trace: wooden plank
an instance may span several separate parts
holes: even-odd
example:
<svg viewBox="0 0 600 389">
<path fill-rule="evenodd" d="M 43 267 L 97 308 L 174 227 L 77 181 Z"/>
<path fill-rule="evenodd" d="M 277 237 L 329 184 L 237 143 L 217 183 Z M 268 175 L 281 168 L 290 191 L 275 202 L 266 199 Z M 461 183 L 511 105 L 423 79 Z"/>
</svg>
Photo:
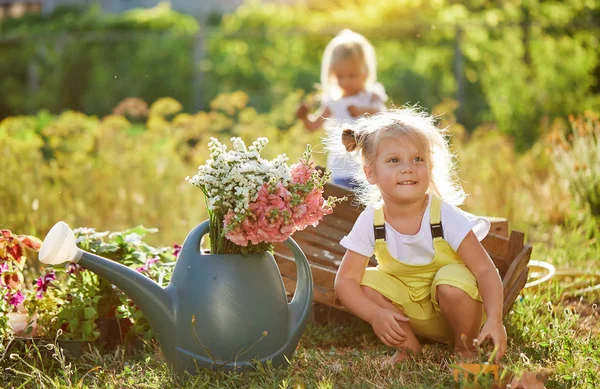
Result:
<svg viewBox="0 0 600 389">
<path fill-rule="evenodd" d="M 509 234 L 508 222 L 506 218 L 497 217 L 491 216 L 483 216 L 491 223 L 490 233 L 500 236 L 508 238 Z"/>
<path fill-rule="evenodd" d="M 328 288 L 333 288 L 336 274 L 335 270 L 326 268 L 310 262 L 310 265 L 314 284 Z M 281 274 L 291 278 L 296 279 L 296 265 L 294 260 L 288 257 L 276 256 L 275 258 Z"/>
<path fill-rule="evenodd" d="M 506 262 L 506 266 L 505 270 L 507 271 L 512 263 L 517 257 L 522 250 L 524 246 L 524 235 L 521 231 L 513 230 L 510 235 L 510 238 L 506 254 L 505 253 Z M 527 262 L 529 259 L 527 257 Z"/>
<path fill-rule="evenodd" d="M 521 275 L 524 272 L 528 272 L 527 266 L 529 262 L 532 250 L 531 245 L 525 245 L 520 252 L 513 260 L 503 279 L 503 287 L 506 294 L 512 287 L 516 281 Z"/>
<path fill-rule="evenodd" d="M 346 311 L 346 308 L 342 306 L 337 298 L 336 298 L 334 290 L 315 285 L 313 289 L 313 301 L 314 301 L 342 310 Z M 292 296 L 296 287 L 296 279 L 291 278 L 286 276 L 282 276 L 287 296 Z"/>
<path fill-rule="evenodd" d="M 526 283 L 528 278 L 528 274 L 529 272 L 527 267 L 525 271 L 521 273 L 521 274 L 515 282 L 512 287 L 504 297 L 503 316 L 506 316 L 510 311 L 516 299 L 522 290 Z"/>
<path fill-rule="evenodd" d="M 324 267 L 335 269 L 339 266 L 339 261 L 341 261 L 341 254 L 333 255 L 335 254 L 328 251 L 316 248 L 300 243 L 300 247 L 311 264 L 318 264 Z M 290 249 L 286 246 L 276 246 L 275 251 L 275 256 L 279 255 L 283 257 L 289 258 L 293 258 L 293 255 Z"/>
<path fill-rule="evenodd" d="M 481 242 L 483 246 L 486 250 L 490 256 L 495 256 L 499 258 L 504 258 L 508 248 L 509 239 L 501 236 L 490 233 Z"/>
</svg>

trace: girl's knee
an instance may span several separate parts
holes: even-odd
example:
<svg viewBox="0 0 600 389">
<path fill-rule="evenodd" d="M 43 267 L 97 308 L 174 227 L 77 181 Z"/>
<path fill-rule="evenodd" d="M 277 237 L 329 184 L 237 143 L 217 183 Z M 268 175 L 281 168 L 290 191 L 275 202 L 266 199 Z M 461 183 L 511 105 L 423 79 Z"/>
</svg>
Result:
<svg viewBox="0 0 600 389">
<path fill-rule="evenodd" d="M 436 298 L 439 304 L 450 303 L 461 301 L 465 301 L 466 299 L 473 300 L 470 295 L 461 289 L 450 285 L 442 284 L 444 285 L 438 285 L 436 289 Z"/>
<path fill-rule="evenodd" d="M 403 313 L 401 309 L 395 305 L 392 301 L 379 292 L 372 288 L 367 286 L 361 285 L 361 289 L 367 298 L 374 302 L 379 306 L 399 313 Z"/>
</svg>

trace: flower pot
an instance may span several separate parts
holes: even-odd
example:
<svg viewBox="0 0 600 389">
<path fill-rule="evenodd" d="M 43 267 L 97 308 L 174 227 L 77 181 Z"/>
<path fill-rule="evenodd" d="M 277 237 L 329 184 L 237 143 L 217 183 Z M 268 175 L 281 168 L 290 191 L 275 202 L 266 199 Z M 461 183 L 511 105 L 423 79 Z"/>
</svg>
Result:
<svg viewBox="0 0 600 389">
<path fill-rule="evenodd" d="M 113 348 L 122 343 L 124 338 L 124 335 L 121 330 L 119 320 L 116 318 L 100 318 L 95 321 L 97 327 L 100 333 L 100 335 L 97 340 L 97 344 L 105 346 L 109 348 Z"/>
<path fill-rule="evenodd" d="M 24 312 L 11 312 L 7 314 L 9 320 L 8 324 L 15 336 L 28 336 L 35 337 L 37 334 L 37 314 L 30 318 L 28 313 Z M 32 330 L 28 333 L 26 333 L 27 327 L 31 320 L 31 324 Z"/>
</svg>

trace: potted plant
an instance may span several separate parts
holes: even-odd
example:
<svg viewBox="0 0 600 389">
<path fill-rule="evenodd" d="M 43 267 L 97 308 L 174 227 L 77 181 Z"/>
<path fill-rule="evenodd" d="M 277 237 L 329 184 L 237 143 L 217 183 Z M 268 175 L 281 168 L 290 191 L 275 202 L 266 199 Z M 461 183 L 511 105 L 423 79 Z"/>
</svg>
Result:
<svg viewBox="0 0 600 389">
<path fill-rule="evenodd" d="M 0 236 L 0 335 L 2 339 L 15 338 L 19 341 L 51 342 L 56 341 L 72 355 L 78 356 L 87 343 L 95 342 L 112 346 L 140 336 L 147 340 L 151 339 L 153 334 L 147 322 L 137 307 L 121 292 L 107 281 L 75 264 L 54 270 L 28 269 L 23 276 L 27 253 L 37 256 L 42 241 L 34 237 L 13 234 L 7 230 L 1 230 Z M 84 249 L 99 253 L 128 266 L 162 284 L 168 283 L 178 249 L 169 247 L 155 248 L 144 242 L 143 238 L 148 234 L 157 231 L 139 226 L 122 232 L 98 232 L 89 228 L 76 229 L 77 244 Z M 41 275 L 30 282 L 26 279 L 42 271 Z"/>
<path fill-rule="evenodd" d="M 41 247 L 41 241 L 34 237 L 23 235 L 15 235 L 10 230 L 4 229 L 0 231 L 0 297 L 2 301 L 0 305 L 0 334 L 3 340 L 7 335 L 9 324 L 14 322 L 19 331 L 24 331 L 27 325 L 28 319 L 27 313 L 23 306 L 25 296 L 22 290 L 24 280 L 23 273 L 23 269 L 27 259 L 28 250 L 35 253 Z"/>
</svg>

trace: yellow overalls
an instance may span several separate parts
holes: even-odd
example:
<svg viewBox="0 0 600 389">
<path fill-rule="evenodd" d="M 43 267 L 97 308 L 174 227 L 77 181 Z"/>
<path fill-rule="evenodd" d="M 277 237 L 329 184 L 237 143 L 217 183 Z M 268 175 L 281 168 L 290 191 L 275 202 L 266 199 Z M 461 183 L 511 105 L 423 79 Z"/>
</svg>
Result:
<svg viewBox="0 0 600 389">
<path fill-rule="evenodd" d="M 430 263 L 423 265 L 407 264 L 394 259 L 388 251 L 385 239 L 385 220 L 382 208 L 375 209 L 374 219 L 375 239 L 375 255 L 378 262 L 377 267 L 367 268 L 360 284 L 369 287 L 377 291 L 401 309 L 410 320 L 409 325 L 416 335 L 441 342 L 450 343 L 454 341 L 454 335 L 446 320 L 442 317 L 436 298 L 436 289 L 438 285 L 451 285 L 464 291 L 477 301 L 482 301 L 475 277 L 465 265 L 458 255 L 443 238 L 443 234 L 441 222 L 441 201 L 437 196 L 432 196 L 430 212 L 430 222 L 432 231 L 434 250 L 434 258 Z"/>
</svg>

